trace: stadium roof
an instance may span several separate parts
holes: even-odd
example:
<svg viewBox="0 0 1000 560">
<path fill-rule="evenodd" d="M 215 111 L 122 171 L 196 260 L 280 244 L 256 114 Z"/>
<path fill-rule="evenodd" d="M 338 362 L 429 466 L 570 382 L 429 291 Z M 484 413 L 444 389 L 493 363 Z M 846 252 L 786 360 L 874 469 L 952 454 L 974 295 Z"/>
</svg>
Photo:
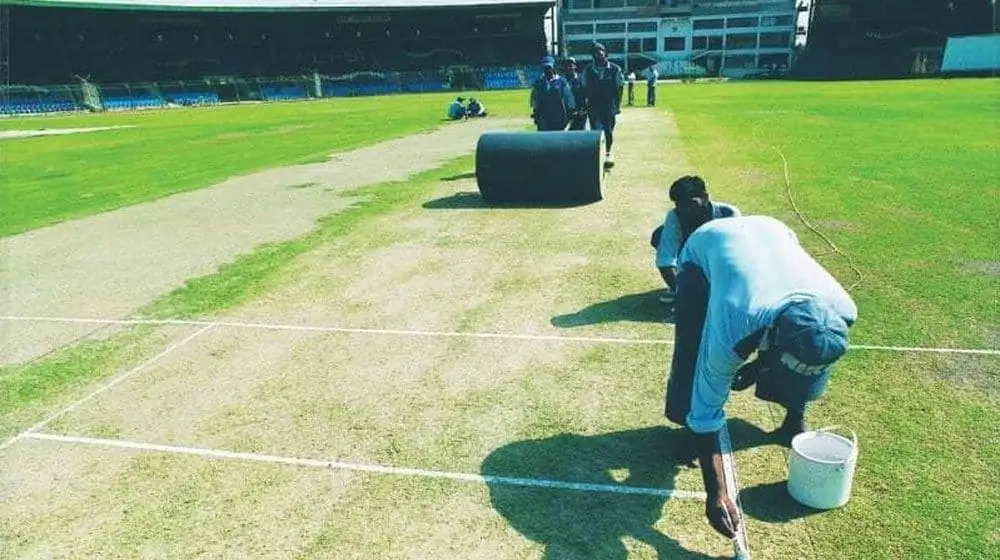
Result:
<svg viewBox="0 0 1000 560">
<path fill-rule="evenodd" d="M 538 7 L 555 5 L 556 0 L 6 0 L 6 5 L 20 5 L 42 7 L 172 11 L 314 11 L 403 10 L 426 8 L 450 8 L 467 7 L 471 8 L 494 7 Z"/>
</svg>

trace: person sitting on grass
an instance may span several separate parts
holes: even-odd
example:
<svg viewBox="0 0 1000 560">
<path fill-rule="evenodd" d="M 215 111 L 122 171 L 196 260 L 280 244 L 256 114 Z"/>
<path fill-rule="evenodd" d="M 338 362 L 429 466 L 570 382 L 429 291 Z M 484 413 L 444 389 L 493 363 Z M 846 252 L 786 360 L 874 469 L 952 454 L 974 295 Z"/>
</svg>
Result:
<svg viewBox="0 0 1000 560">
<path fill-rule="evenodd" d="M 469 105 L 468 103 L 467 113 L 470 118 L 481 117 L 487 117 L 487 112 L 484 106 L 480 101 L 475 98 L 470 98 Z"/>
<path fill-rule="evenodd" d="M 461 120 L 467 118 L 467 112 L 464 103 L 464 97 L 459 97 L 449 105 L 447 116 L 450 120 Z"/>
<path fill-rule="evenodd" d="M 727 493 L 718 434 L 726 422 L 725 406 L 733 390 L 742 391 L 756 384 L 755 397 L 786 408 L 785 420 L 774 434 L 786 446 L 794 436 L 808 430 L 804 419 L 808 403 L 821 397 L 830 379 L 833 365 L 848 351 L 848 331 L 857 319 L 857 307 L 841 284 L 802 248 L 795 233 L 781 221 L 767 216 L 747 216 L 711 221 L 690 234 L 679 258 L 674 347 L 666 389 L 665 418 L 688 429 L 692 433 L 707 496 L 706 515 L 713 529 L 732 539 L 740 523 L 739 513 Z M 745 363 L 756 352 L 755 360 Z"/>
<path fill-rule="evenodd" d="M 741 216 L 740 210 L 733 205 L 721 202 L 714 202 L 710 200 L 704 180 L 697 176 L 685 176 L 676 180 L 669 189 L 669 197 L 674 203 L 674 208 L 667 213 L 664 222 L 652 232 L 650 243 L 656 250 L 656 265 L 668 289 L 660 299 L 665 303 L 672 303 L 675 298 L 677 271 L 677 258 L 687 239 L 698 227 L 714 219 Z"/>
</svg>

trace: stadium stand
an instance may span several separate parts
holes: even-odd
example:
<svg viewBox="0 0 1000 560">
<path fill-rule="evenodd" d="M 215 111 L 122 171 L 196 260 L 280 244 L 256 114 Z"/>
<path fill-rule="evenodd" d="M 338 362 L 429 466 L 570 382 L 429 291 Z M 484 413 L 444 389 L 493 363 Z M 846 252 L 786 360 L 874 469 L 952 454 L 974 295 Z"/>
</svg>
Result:
<svg viewBox="0 0 1000 560">
<path fill-rule="evenodd" d="M 1000 23 L 991 0 L 964 0 L 947 2 L 935 0 L 814 0 L 814 13 L 807 45 L 797 55 L 792 74 L 798 78 L 825 79 L 862 79 L 899 78 L 939 74 L 948 37 L 963 35 L 990 34 Z"/>
<path fill-rule="evenodd" d="M 555 5 L 555 0 L 310 0 L 87 0 L 10 0 L 4 3 L 10 22 L 10 84 L 60 84 L 78 88 L 95 87 L 101 92 L 86 103 L 74 99 L 25 101 L 12 96 L 1 106 L 4 112 L 93 109 L 120 110 L 249 101 L 283 101 L 322 96 L 346 96 L 467 89 L 524 87 L 519 68 L 534 65 L 547 51 L 544 14 Z M 344 78 L 368 72 L 395 76 L 390 79 Z"/>
</svg>

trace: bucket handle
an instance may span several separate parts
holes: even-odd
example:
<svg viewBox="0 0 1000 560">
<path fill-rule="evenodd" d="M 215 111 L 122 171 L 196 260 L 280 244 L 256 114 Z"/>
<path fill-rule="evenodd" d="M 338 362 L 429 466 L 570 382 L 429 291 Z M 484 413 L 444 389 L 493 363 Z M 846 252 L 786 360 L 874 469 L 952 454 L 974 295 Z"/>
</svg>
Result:
<svg viewBox="0 0 1000 560">
<path fill-rule="evenodd" d="M 851 433 L 852 439 L 852 447 L 851 456 L 857 455 L 858 443 L 857 436 L 853 429 L 846 429 Z M 840 428 L 839 424 L 814 430 L 817 432 L 826 432 L 836 434 L 835 430 Z M 841 462 L 846 463 L 850 458 L 850 457 Z"/>
</svg>

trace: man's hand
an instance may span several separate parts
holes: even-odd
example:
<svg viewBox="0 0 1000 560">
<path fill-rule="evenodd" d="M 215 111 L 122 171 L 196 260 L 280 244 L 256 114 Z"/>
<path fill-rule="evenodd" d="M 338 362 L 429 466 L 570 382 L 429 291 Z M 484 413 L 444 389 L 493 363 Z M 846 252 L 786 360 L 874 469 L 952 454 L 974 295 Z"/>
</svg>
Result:
<svg viewBox="0 0 1000 560">
<path fill-rule="evenodd" d="M 719 533 L 729 539 L 735 538 L 738 529 L 741 522 L 741 518 L 737 509 L 727 495 L 721 493 L 714 496 L 710 496 L 706 503 L 706 516 L 711 526 Z"/>
<path fill-rule="evenodd" d="M 742 391 L 750 387 L 755 384 L 760 374 L 766 371 L 763 359 L 759 357 L 751 362 L 747 363 L 740 367 L 733 379 L 731 386 L 732 391 Z"/>
</svg>

